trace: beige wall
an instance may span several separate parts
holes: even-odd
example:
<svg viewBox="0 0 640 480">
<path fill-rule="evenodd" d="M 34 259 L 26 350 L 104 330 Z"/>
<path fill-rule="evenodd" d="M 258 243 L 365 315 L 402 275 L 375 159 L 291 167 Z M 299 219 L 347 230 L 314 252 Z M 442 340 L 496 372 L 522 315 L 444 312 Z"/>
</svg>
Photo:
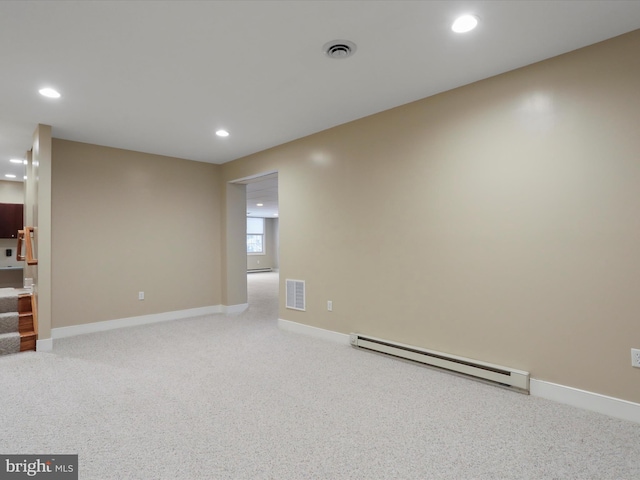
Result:
<svg viewBox="0 0 640 480">
<path fill-rule="evenodd" d="M 25 193 L 25 219 L 35 228 L 33 242 L 37 264 L 32 266 L 25 265 L 23 277 L 32 279 L 37 306 L 38 324 L 38 341 L 45 340 L 51 338 L 52 319 L 52 275 L 51 271 L 52 259 L 52 227 L 51 204 L 52 160 L 52 126 L 39 124 L 34 131 L 32 149 L 27 155 L 27 177 Z"/>
<path fill-rule="evenodd" d="M 225 234 L 223 238 L 223 245 L 222 249 L 223 263 L 222 303 L 227 306 L 247 304 L 246 256 L 246 184 L 228 183 L 223 184 L 224 194 L 223 216 Z"/>
<path fill-rule="evenodd" d="M 281 292 L 286 277 L 307 280 L 307 312 L 284 309 L 284 294 L 280 299 L 280 318 L 345 333 L 355 331 L 530 371 L 534 378 L 640 402 L 640 370 L 630 367 L 630 347 L 640 348 L 638 285 L 640 281 L 640 133 L 640 30 L 629 34 L 546 61 L 338 127 L 223 165 L 225 181 L 277 169 L 279 174 Z M 333 312 L 326 312 L 326 300 L 333 300 Z"/>
<path fill-rule="evenodd" d="M 0 180 L 0 203 L 24 203 L 24 186 L 23 182 L 19 182 L 9 181 Z"/>
<path fill-rule="evenodd" d="M 37 225 L 38 212 L 38 186 L 39 178 L 37 161 L 34 162 L 34 148 L 26 152 L 26 165 L 25 172 L 27 177 L 24 182 L 24 225 L 34 227 Z M 24 261 L 23 272 L 23 285 L 31 284 L 35 286 L 33 290 L 38 290 L 38 265 L 29 265 Z M 50 331 L 50 310 L 47 315 L 49 324 L 45 325 L 45 321 L 39 322 L 39 327 L 38 335 L 39 339 L 44 339 L 44 331 Z M 49 144 L 49 156 L 48 160 L 50 163 L 50 155 L 51 129 L 47 129 L 47 141 Z M 50 174 L 46 182 L 51 181 Z M 50 196 L 47 201 L 50 206 Z M 39 132 L 40 128 L 39 126 L 36 132 Z M 50 214 L 50 207 L 47 212 Z M 35 153 L 38 154 L 38 148 Z"/>
<path fill-rule="evenodd" d="M 17 260 L 17 239 L 13 238 L 0 238 L 0 268 L 13 267 L 23 267 L 25 262 Z M 22 278 L 22 270 L 19 270 L 19 274 L 20 280 L 12 280 L 18 278 L 15 274 L 11 273 L 11 286 L 17 286 L 22 287 L 23 283 Z M 6 253 L 7 248 L 11 250 L 11 256 L 7 258 Z"/>
<path fill-rule="evenodd" d="M 21 288 L 23 285 L 23 272 L 21 269 L 7 270 L 3 270 L 1 265 L 0 268 L 0 288 Z M 4 255 L 4 248 L 6 247 L 0 245 L 0 248 L 2 248 L 2 255 Z M 11 248 L 15 248 L 15 244 Z"/>
<path fill-rule="evenodd" d="M 53 234 L 53 328 L 58 327 L 215 305 L 221 304 L 221 214 L 219 166 L 215 165 L 54 139 L 53 146 L 53 220 L 55 227 Z M 138 301 L 138 291 L 145 291 L 145 301 Z"/>
<path fill-rule="evenodd" d="M 263 255 L 247 255 L 247 270 L 269 268 L 276 270 L 278 267 L 278 218 L 265 218 L 264 249 L 265 251 Z"/>
</svg>

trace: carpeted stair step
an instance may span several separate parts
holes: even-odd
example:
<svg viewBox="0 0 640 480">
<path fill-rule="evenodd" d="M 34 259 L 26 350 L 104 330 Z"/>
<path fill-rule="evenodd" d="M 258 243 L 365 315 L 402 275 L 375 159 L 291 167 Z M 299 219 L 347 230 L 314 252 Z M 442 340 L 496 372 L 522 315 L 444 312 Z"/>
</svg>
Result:
<svg viewBox="0 0 640 480">
<path fill-rule="evenodd" d="M 4 355 L 8 354 L 19 353 L 21 349 L 20 346 L 21 342 L 21 338 L 20 334 L 16 332 L 17 333 L 8 333 L 0 334 L 0 355 Z"/>
<path fill-rule="evenodd" d="M 22 351 L 32 350 L 36 350 L 37 335 L 35 331 L 36 327 L 35 315 L 33 310 L 32 295 L 24 293 L 18 293 L 18 290 L 11 288 L 0 289 L 0 355 L 15 353 Z"/>
<path fill-rule="evenodd" d="M 0 313 L 0 334 L 19 332 L 19 314 L 16 310 L 16 312 Z"/>
<path fill-rule="evenodd" d="M 0 292 L 0 313 L 17 312 L 19 311 L 18 306 L 18 295 L 14 289 L 2 289 Z"/>
</svg>

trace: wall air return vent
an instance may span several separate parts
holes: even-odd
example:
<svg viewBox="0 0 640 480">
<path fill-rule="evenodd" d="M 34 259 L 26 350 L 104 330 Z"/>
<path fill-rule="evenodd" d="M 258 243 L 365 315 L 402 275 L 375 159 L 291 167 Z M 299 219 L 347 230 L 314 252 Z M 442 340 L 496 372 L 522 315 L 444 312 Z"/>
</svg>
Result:
<svg viewBox="0 0 640 480">
<path fill-rule="evenodd" d="M 286 308 L 298 310 L 305 311 L 305 282 L 301 280 L 296 280 L 286 279 Z"/>
</svg>

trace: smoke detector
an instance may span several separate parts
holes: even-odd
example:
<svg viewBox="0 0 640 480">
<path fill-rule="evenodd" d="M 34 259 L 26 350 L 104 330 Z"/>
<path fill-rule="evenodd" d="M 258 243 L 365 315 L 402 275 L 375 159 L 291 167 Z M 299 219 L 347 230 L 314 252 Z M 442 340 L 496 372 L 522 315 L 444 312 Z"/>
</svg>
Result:
<svg viewBox="0 0 640 480">
<path fill-rule="evenodd" d="M 357 47 L 353 42 L 345 40 L 335 40 L 327 43 L 323 46 L 323 50 L 328 57 L 335 59 L 343 59 L 348 57 L 352 55 L 356 52 Z"/>
</svg>

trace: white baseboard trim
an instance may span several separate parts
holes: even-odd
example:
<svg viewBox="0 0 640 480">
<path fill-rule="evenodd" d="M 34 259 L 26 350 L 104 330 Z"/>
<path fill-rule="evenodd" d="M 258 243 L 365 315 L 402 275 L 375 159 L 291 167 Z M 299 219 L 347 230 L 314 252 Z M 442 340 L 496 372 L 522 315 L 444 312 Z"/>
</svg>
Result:
<svg viewBox="0 0 640 480">
<path fill-rule="evenodd" d="M 634 422 L 640 424 L 640 404 L 579 389 L 540 380 L 530 379 L 530 394 L 536 396 L 580 408 L 600 413 L 617 418 Z"/>
<path fill-rule="evenodd" d="M 226 314 L 236 314 L 244 312 L 249 306 L 247 302 L 243 304 L 231 305 L 228 306 L 224 305 L 221 306 L 221 313 Z"/>
<path fill-rule="evenodd" d="M 49 352 L 53 350 L 53 341 L 52 337 L 47 339 L 41 339 L 43 340 L 38 339 L 36 342 L 36 351 L 39 352 Z"/>
<path fill-rule="evenodd" d="M 64 327 L 52 328 L 51 333 L 52 339 L 57 339 L 85 334 L 111 330 L 121 328 L 141 325 L 181 319 L 206 315 L 221 313 L 221 305 L 202 307 L 170 312 L 165 312 L 157 314 L 152 314 L 134 317 L 89 323 L 80 325 Z"/>
<path fill-rule="evenodd" d="M 596 393 L 565 386 L 531 378 L 530 383 L 530 394 L 539 397 L 617 418 L 634 422 L 640 424 L 640 404 Z M 282 319 L 278 319 L 278 325 L 280 329 L 340 343 L 350 346 L 350 339 L 349 335 Z"/>
<path fill-rule="evenodd" d="M 350 345 L 350 338 L 348 334 L 344 334 L 337 332 L 328 330 L 299 323 L 282 319 L 278 319 L 278 327 L 283 330 L 306 335 L 322 339 L 341 343 L 346 345 Z"/>
</svg>

